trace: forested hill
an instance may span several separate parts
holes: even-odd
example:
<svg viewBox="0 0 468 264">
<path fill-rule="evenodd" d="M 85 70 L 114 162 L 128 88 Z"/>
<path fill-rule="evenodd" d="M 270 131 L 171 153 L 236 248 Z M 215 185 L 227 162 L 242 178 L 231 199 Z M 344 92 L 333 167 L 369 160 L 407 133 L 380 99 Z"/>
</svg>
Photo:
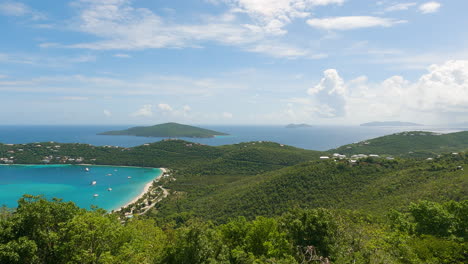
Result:
<svg viewBox="0 0 468 264">
<path fill-rule="evenodd" d="M 468 169 L 468 156 L 462 153 L 456 155 L 447 154 L 429 161 L 373 158 L 360 159 L 355 163 L 351 163 L 347 160 L 333 161 L 312 161 L 250 177 L 215 188 L 201 196 L 191 196 L 193 185 L 197 183 L 200 176 L 188 174 L 181 175 L 176 182 L 167 183 L 167 187 L 180 193 L 188 193 L 182 196 L 175 195 L 158 206 L 162 217 L 172 215 L 183 207 L 183 211 L 191 212 L 200 217 L 223 222 L 230 218 L 242 215 L 252 218 L 259 215 L 268 216 L 280 215 L 291 207 L 312 208 L 318 207 L 362 210 L 374 214 L 386 213 L 390 208 L 402 208 L 410 203 L 423 199 L 435 201 L 459 200 L 468 199 Z"/>
<path fill-rule="evenodd" d="M 202 128 L 186 125 L 175 123 L 166 123 L 157 125 L 144 127 L 133 127 L 128 129 L 116 131 L 109 131 L 98 134 L 101 135 L 128 135 L 132 136 L 153 137 L 179 137 L 202 138 L 208 138 L 223 135 L 228 135 L 225 133 L 219 132 Z"/>
<path fill-rule="evenodd" d="M 459 151 L 468 149 L 468 131 L 445 134 L 441 134 L 437 133 L 420 131 L 412 131 L 410 132 L 403 132 L 367 140 L 352 144 L 342 146 L 336 149 L 333 149 L 328 152 L 335 152 L 348 155 L 355 154 L 383 154 L 406 157 L 433 157 L 434 155 L 446 152 Z"/>
<path fill-rule="evenodd" d="M 214 147 L 181 140 L 164 140 L 157 142 L 129 148 L 110 146 L 94 146 L 86 144 L 57 143 L 51 142 L 24 144 L 0 144 L 0 163 L 23 164 L 78 164 L 82 163 L 104 165 L 119 165 L 153 167 L 165 167 L 174 169 L 191 168 L 198 171 L 209 170 L 225 173 L 238 167 L 239 171 L 251 169 L 258 172 L 280 168 L 319 158 L 323 153 L 318 151 L 306 150 L 270 142 L 253 142 Z"/>
</svg>

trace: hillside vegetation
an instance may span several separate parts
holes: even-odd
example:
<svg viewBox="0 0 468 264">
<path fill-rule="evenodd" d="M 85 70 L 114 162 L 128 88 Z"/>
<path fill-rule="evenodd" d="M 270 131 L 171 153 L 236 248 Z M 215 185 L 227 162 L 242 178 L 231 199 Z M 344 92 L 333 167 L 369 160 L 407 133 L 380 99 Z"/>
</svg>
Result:
<svg viewBox="0 0 468 264">
<path fill-rule="evenodd" d="M 188 171 L 180 171 L 176 176 L 178 181 L 165 183 L 175 194 L 157 206 L 159 217 L 175 218 L 180 212 L 190 212 L 198 217 L 223 222 L 232 217 L 242 215 L 252 219 L 257 216 L 272 216 L 281 214 L 292 207 L 309 208 L 323 207 L 334 209 L 348 209 L 364 211 L 380 216 L 390 208 L 401 208 L 412 202 L 424 199 L 441 202 L 451 200 L 460 200 L 467 199 L 468 191 L 468 173 L 462 168 L 468 168 L 468 158 L 463 154 L 454 155 L 448 154 L 431 161 L 401 160 L 390 160 L 374 158 L 363 159 L 352 164 L 347 161 L 318 161 L 308 162 L 227 183 L 205 190 L 208 186 L 203 183 L 209 176 L 193 174 Z"/>
<path fill-rule="evenodd" d="M 253 264 L 358 263 L 412 264 L 433 263 L 461 264 L 467 261 L 467 247 L 463 242 L 467 237 L 468 201 L 440 203 L 424 201 L 412 204 L 400 211 L 388 211 L 389 221 L 379 221 L 369 215 L 348 211 L 323 209 L 289 210 L 279 216 L 270 218 L 258 217 L 249 221 L 242 217 L 235 218 L 222 225 L 215 225 L 195 219 L 183 223 L 159 224 L 153 220 L 136 217 L 123 223 L 115 216 L 98 209 L 89 211 L 78 207 L 71 202 L 63 202 L 56 199 L 49 201 L 40 197 L 26 196 L 19 200 L 17 211 L 0 210 L 0 263 L 18 264 L 63 263 L 106 263 L 205 264 Z"/>
<path fill-rule="evenodd" d="M 328 152 L 336 152 L 349 155 L 354 154 L 372 154 L 389 155 L 405 157 L 432 157 L 440 153 L 456 151 L 460 151 L 468 149 L 468 131 L 445 134 L 440 134 L 431 132 L 417 131 L 413 131 L 409 132 L 403 132 L 367 140 L 357 143 L 342 146 L 336 149 L 333 149 Z"/>
<path fill-rule="evenodd" d="M 101 135 L 125 135 L 147 137 L 181 137 L 204 138 L 208 138 L 223 135 L 228 135 L 225 133 L 219 132 L 202 128 L 186 125 L 175 123 L 167 123 L 158 125 L 143 127 L 133 127 L 128 129 L 116 131 L 109 131 L 98 134 Z"/>
</svg>

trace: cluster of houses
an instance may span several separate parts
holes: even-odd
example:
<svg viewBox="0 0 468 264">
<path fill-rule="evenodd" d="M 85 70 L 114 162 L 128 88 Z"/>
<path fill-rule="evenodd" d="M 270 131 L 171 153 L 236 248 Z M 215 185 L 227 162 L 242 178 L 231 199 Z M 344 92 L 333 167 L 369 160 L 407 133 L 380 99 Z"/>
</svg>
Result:
<svg viewBox="0 0 468 264">
<path fill-rule="evenodd" d="M 368 155 L 364 154 L 357 154 L 353 155 L 348 159 L 346 155 L 341 154 L 337 153 L 334 153 L 331 157 L 329 156 L 320 156 L 319 160 L 326 160 L 330 159 L 339 160 L 345 160 L 345 159 L 349 160 L 350 163 L 356 163 L 357 161 L 357 160 L 370 157 L 373 158 L 380 158 L 380 156 L 376 154 L 372 154 Z M 391 157 L 386 157 L 387 160 L 392 160 L 395 158 Z"/>
<path fill-rule="evenodd" d="M 40 161 L 43 163 L 47 164 L 51 162 L 55 159 L 57 162 L 62 163 L 82 163 L 84 160 L 84 158 L 82 157 L 75 158 L 67 156 L 55 156 L 49 155 L 51 156 L 46 156 Z"/>
<path fill-rule="evenodd" d="M 0 158 L 0 162 L 4 163 L 5 164 L 13 164 L 14 162 L 14 157 L 11 157 L 7 158 Z"/>
</svg>

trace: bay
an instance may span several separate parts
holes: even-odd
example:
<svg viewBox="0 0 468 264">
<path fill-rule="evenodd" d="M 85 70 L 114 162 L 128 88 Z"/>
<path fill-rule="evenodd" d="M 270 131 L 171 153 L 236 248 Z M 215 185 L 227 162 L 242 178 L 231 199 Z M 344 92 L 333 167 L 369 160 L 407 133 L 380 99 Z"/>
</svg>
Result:
<svg viewBox="0 0 468 264">
<path fill-rule="evenodd" d="M 79 207 L 90 209 L 92 205 L 108 210 L 112 210 L 117 209 L 129 202 L 140 194 L 146 184 L 162 174 L 160 169 L 132 167 L 98 166 L 60 165 L 2 165 L 0 168 L 0 205 L 5 205 L 8 207 L 17 207 L 17 201 L 23 194 L 42 195 L 49 199 L 55 197 L 61 198 L 65 201 L 74 201 Z M 89 167 L 89 172 L 84 169 Z M 96 184 L 91 184 L 94 180 Z M 108 188 L 112 189 L 110 192 Z"/>
</svg>

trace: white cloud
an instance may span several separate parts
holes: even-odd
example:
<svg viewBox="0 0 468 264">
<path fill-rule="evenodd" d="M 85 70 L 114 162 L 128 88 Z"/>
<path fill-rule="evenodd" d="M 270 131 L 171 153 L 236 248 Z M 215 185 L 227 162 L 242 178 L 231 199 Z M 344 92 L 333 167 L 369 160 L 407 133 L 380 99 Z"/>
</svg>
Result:
<svg viewBox="0 0 468 264">
<path fill-rule="evenodd" d="M 224 2 L 231 4 L 235 12 L 244 13 L 248 14 L 249 16 L 253 18 L 255 23 L 248 26 L 251 28 L 255 28 L 256 31 L 274 35 L 282 35 L 287 32 L 284 28 L 287 24 L 291 23 L 294 18 L 304 18 L 310 16 L 310 11 L 317 6 L 324 6 L 333 4 L 342 5 L 346 0 L 224 0 Z"/>
<path fill-rule="evenodd" d="M 140 109 L 135 112 L 131 114 L 131 116 L 138 117 L 152 117 L 153 115 L 153 106 L 150 104 L 145 104 L 147 105 L 143 105 Z"/>
<path fill-rule="evenodd" d="M 131 6 L 131 2 L 127 0 L 98 2 L 94 1 L 81 0 L 74 4 L 80 8 L 80 15 L 77 23 L 72 25 L 72 29 L 92 34 L 104 40 L 92 43 L 84 43 L 72 45 L 70 47 L 103 50 L 136 50 L 152 48 L 167 48 L 190 47 L 197 47 L 197 43 L 201 41 L 214 41 L 230 45 L 250 43 L 262 37 L 245 27 L 237 24 L 231 24 L 220 19 L 220 21 L 198 24 L 174 24 L 166 22 L 163 18 L 157 15 L 150 10 L 145 8 L 135 8 Z"/>
<path fill-rule="evenodd" d="M 5 63 L 24 64 L 43 67 L 61 67 L 77 63 L 83 63 L 96 61 L 96 57 L 91 55 L 85 55 L 56 57 L 39 55 L 31 54 L 10 54 L 0 53 L 0 63 Z"/>
<path fill-rule="evenodd" d="M 118 53 L 119 54 L 115 54 L 112 56 L 119 58 L 131 58 L 132 56 L 128 54 Z"/>
<path fill-rule="evenodd" d="M 379 83 L 370 83 L 366 76 L 360 76 L 347 82 L 341 78 L 336 70 L 332 69 L 326 70 L 323 77 L 318 84 L 307 91 L 309 97 L 292 98 L 288 99 L 289 104 L 284 113 L 287 118 L 301 122 L 305 120 L 311 120 L 315 117 L 332 118 L 336 120 L 353 120 L 353 122 L 363 122 L 373 120 L 397 120 L 423 122 L 430 120 L 441 123 L 455 116 L 465 116 L 468 112 L 468 60 L 451 60 L 441 64 L 430 66 L 424 74 L 414 81 L 407 80 L 401 76 L 392 76 Z"/>
<path fill-rule="evenodd" d="M 228 112 L 223 112 L 222 114 L 223 118 L 228 119 L 232 119 L 233 118 L 233 114 Z"/>
<path fill-rule="evenodd" d="M 398 3 L 390 6 L 384 9 L 386 10 L 383 11 L 387 12 L 400 11 L 408 10 L 409 8 L 414 6 L 418 4 L 414 2 L 410 2 L 408 3 Z"/>
<path fill-rule="evenodd" d="M 292 58 L 304 57 L 312 59 L 322 59 L 328 56 L 325 54 L 311 54 L 310 50 L 297 48 L 297 47 L 279 44 L 259 44 L 252 47 L 247 48 L 248 51 L 253 52 L 260 53 L 268 55 L 272 57 L 281 58 Z"/>
<path fill-rule="evenodd" d="M 158 103 L 158 108 L 163 111 L 170 112 L 174 111 L 173 110 L 173 109 L 169 104 L 161 103 L 159 105 Z"/>
<path fill-rule="evenodd" d="M 28 16 L 33 20 L 39 20 L 44 19 L 47 17 L 45 15 L 41 13 L 31 9 L 30 7 L 20 2 L 12 1 L 6 1 L 1 3 L 0 4 L 0 14 L 2 14 L 8 16 L 18 16 L 16 17 L 24 16 Z"/>
<path fill-rule="evenodd" d="M 179 24 L 166 20 L 147 8 L 134 8 L 130 0 L 108 1 L 97 1 L 79 0 L 73 5 L 79 9 L 79 17 L 75 19 L 75 23 L 70 26 L 70 30 L 76 30 L 93 35 L 101 39 L 95 42 L 77 43 L 65 47 L 98 50 L 136 50 L 170 48 L 198 48 L 205 43 L 211 42 L 240 47 L 243 51 L 261 53 L 278 58 L 282 57 L 295 58 L 303 55 L 307 58 L 314 59 L 318 57 L 323 57 L 323 54 L 314 54 L 310 51 L 289 45 L 274 42 L 273 36 L 284 34 L 284 26 L 289 23 L 291 18 L 299 16 L 299 10 L 305 10 L 317 5 L 340 4 L 344 0 L 295 0 L 265 1 L 265 8 L 273 10 L 262 10 L 255 1 L 227 1 L 232 5 L 232 9 L 217 16 L 205 16 L 199 23 L 185 24 Z M 253 23 L 239 23 L 238 18 L 243 12 L 252 17 Z M 270 47 L 274 48 L 273 52 Z"/>
<path fill-rule="evenodd" d="M 112 115 L 112 113 L 108 110 L 103 110 L 103 114 L 107 117 L 111 117 Z"/>
<path fill-rule="evenodd" d="M 191 107 L 187 105 L 184 105 L 183 107 L 183 111 L 186 112 L 187 112 L 191 111 Z"/>
<path fill-rule="evenodd" d="M 0 73 L 0 79 L 4 79 L 9 77 L 6 75 L 1 75 Z"/>
<path fill-rule="evenodd" d="M 440 3 L 433 1 L 429 2 L 428 2 L 421 5 L 419 7 L 420 12 L 424 14 L 434 13 L 438 11 L 440 9 L 441 5 Z"/>
<path fill-rule="evenodd" d="M 378 27 L 390 27 L 402 23 L 406 23 L 406 21 L 372 16 L 345 16 L 343 17 L 335 17 L 315 19 L 311 19 L 307 20 L 307 24 L 311 26 L 319 29 L 328 30 L 350 30 L 363 28 Z"/>
<path fill-rule="evenodd" d="M 316 102 L 315 103 L 316 108 L 314 111 L 318 114 L 323 117 L 337 117 L 345 115 L 345 106 L 346 102 L 345 98 L 346 92 L 346 88 L 345 84 L 343 80 L 335 69 L 329 69 L 324 72 L 324 76 L 318 84 L 307 91 L 308 94 L 313 96 Z"/>
</svg>

